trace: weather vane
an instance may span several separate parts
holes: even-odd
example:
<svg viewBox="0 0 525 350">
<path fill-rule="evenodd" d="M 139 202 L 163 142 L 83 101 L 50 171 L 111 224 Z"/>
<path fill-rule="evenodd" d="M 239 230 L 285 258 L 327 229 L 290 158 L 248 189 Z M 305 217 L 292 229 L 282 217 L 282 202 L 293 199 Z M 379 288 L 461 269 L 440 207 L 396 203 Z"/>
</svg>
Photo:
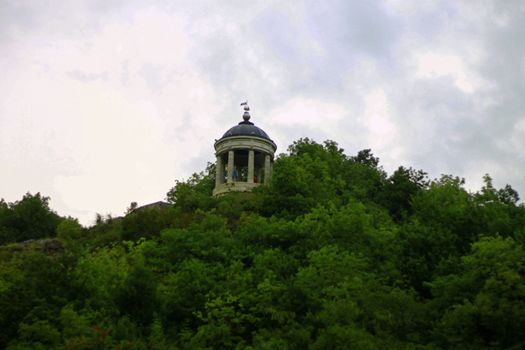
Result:
<svg viewBox="0 0 525 350">
<path fill-rule="evenodd" d="M 248 101 L 246 99 L 246 101 L 241 103 L 240 106 L 244 106 L 244 111 L 243 118 L 245 122 L 248 122 L 250 120 L 250 116 L 249 111 L 250 109 L 248 105 Z"/>
</svg>

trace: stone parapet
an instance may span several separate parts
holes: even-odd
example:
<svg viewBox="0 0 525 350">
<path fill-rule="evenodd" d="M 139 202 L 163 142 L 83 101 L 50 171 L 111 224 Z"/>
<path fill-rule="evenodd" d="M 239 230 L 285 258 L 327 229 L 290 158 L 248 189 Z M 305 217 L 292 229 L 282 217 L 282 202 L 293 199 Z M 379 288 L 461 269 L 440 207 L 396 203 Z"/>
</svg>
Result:
<svg viewBox="0 0 525 350">
<path fill-rule="evenodd" d="M 237 182 L 234 182 L 230 183 L 223 183 L 215 187 L 213 191 L 213 195 L 215 196 L 219 196 L 227 193 L 234 192 L 251 192 L 252 190 L 260 185 L 259 183 Z"/>
</svg>

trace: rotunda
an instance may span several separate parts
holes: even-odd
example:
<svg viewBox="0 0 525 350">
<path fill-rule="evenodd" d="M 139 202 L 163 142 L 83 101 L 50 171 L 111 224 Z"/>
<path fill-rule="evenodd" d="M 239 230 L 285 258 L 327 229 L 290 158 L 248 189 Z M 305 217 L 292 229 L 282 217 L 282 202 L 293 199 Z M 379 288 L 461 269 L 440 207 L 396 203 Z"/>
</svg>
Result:
<svg viewBox="0 0 525 350">
<path fill-rule="evenodd" d="M 214 145 L 216 157 L 216 182 L 213 195 L 218 196 L 230 192 L 248 192 L 261 184 L 266 184 L 270 181 L 273 164 L 274 156 L 277 146 L 270 138 L 267 133 L 250 122 L 251 117 L 249 112 L 250 110 L 246 101 L 240 105 L 244 107 L 243 121 L 229 129 L 220 139 L 216 140 Z"/>
</svg>

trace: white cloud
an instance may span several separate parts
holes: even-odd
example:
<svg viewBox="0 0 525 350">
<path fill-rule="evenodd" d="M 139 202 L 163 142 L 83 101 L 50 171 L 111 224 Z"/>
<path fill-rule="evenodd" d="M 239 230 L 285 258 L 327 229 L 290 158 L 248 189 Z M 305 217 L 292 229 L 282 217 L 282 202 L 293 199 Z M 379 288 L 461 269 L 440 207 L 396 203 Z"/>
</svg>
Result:
<svg viewBox="0 0 525 350">
<path fill-rule="evenodd" d="M 345 114 L 345 110 L 342 106 L 337 104 L 315 99 L 300 97 L 295 97 L 290 99 L 283 105 L 278 107 L 270 112 L 267 120 L 275 126 L 280 125 L 296 126 L 303 125 L 315 129 L 319 129 L 329 133 L 336 129 L 338 124 L 343 118 Z"/>
<path fill-rule="evenodd" d="M 387 161 L 389 169 L 397 165 L 389 163 L 396 163 L 401 160 L 403 150 L 401 146 L 398 142 L 399 137 L 396 122 L 390 109 L 390 103 L 386 94 L 382 89 L 376 89 L 367 93 L 363 98 L 365 106 L 362 114 L 359 119 L 364 126 L 364 130 L 367 136 L 367 144 L 374 150 L 381 154 L 388 154 L 389 157 Z"/>
<path fill-rule="evenodd" d="M 3 84 L 1 91 L 6 91 L 0 109 L 2 132 L 2 162 L 10 165 L 13 182 L 18 182 L 17 186 L 8 186 L 0 192 L 9 200 L 17 200 L 21 190 L 39 190 L 52 197 L 53 203 L 60 213 L 79 216 L 85 224 L 94 217 L 94 212 L 120 214 L 132 200 L 143 202 L 162 199 L 175 178 L 192 173 L 184 166 L 202 152 L 203 143 L 212 140 L 218 106 L 213 89 L 188 57 L 189 37 L 183 30 L 184 23 L 178 18 L 153 11 L 139 12 L 131 21 L 117 21 L 109 23 L 89 37 L 72 42 L 58 38 L 51 45 L 43 44 L 27 47 L 19 43 L 13 50 L 13 57 L 26 56 L 25 60 L 8 62 L 13 66 L 12 84 Z M 23 182 L 14 178 L 19 173 L 24 173 Z"/>
<path fill-rule="evenodd" d="M 7 3 L 0 15 L 0 65 L 3 69 L 0 85 L 0 164 L 4 165 L 1 173 L 0 196 L 10 201 L 19 200 L 26 190 L 52 196 L 52 205 L 60 214 L 78 216 L 87 224 L 96 212 L 120 214 L 132 200 L 141 203 L 162 199 L 175 180 L 203 169 L 207 160 L 213 159 L 213 140 L 241 119 L 239 101 L 249 99 L 254 123 L 266 130 L 282 150 L 298 137 L 335 140 L 350 153 L 370 147 L 389 171 L 402 164 L 430 171 L 434 177 L 444 172 L 478 179 L 481 168 L 508 182 L 525 192 L 523 159 L 523 80 L 523 27 L 517 14 L 523 7 L 518 3 L 485 2 L 481 4 L 389 0 L 383 3 L 315 3 L 305 4 L 269 2 L 173 3 L 158 0 L 150 3 L 130 2 Z"/>
<path fill-rule="evenodd" d="M 328 139 L 335 139 L 337 131 L 344 125 L 347 112 L 343 106 L 336 103 L 313 98 L 301 97 L 293 97 L 284 103 L 268 111 L 264 119 L 264 124 L 261 124 L 277 144 L 281 152 L 285 151 L 286 147 L 295 140 L 302 137 L 309 137 L 321 141 Z M 259 126 L 258 118 L 254 118 L 254 122 Z"/>
<path fill-rule="evenodd" d="M 487 84 L 480 76 L 473 71 L 468 69 L 461 57 L 453 54 L 441 54 L 429 52 L 415 54 L 414 59 L 416 68 L 415 77 L 418 79 L 433 79 L 445 76 L 450 76 L 453 80 L 456 87 L 464 93 L 471 94 Z"/>
</svg>

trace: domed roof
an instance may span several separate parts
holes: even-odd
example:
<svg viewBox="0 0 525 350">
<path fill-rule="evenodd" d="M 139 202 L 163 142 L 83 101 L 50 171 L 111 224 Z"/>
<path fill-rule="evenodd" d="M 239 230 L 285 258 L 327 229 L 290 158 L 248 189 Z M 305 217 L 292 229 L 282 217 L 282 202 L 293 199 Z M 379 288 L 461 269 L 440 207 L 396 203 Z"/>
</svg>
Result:
<svg viewBox="0 0 525 350">
<path fill-rule="evenodd" d="M 270 137 L 268 136 L 266 132 L 261 129 L 250 122 L 243 121 L 237 125 L 231 128 L 223 135 L 221 139 L 224 138 L 234 136 L 254 136 L 266 139 L 271 141 Z"/>
<path fill-rule="evenodd" d="M 253 136 L 265 139 L 273 142 L 265 131 L 254 125 L 250 120 L 249 107 L 245 104 L 244 110 L 245 110 L 243 117 L 244 120 L 231 128 L 227 131 L 224 134 L 221 138 L 221 140 L 228 137 L 239 136 Z"/>
</svg>

